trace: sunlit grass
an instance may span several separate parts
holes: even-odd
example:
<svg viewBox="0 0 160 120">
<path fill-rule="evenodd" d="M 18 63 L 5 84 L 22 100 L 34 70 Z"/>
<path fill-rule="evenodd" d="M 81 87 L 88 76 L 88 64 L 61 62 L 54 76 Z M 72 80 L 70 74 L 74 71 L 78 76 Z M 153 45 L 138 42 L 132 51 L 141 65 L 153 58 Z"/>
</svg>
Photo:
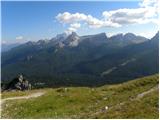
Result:
<svg viewBox="0 0 160 120">
<path fill-rule="evenodd" d="M 139 94 L 145 91 L 149 90 L 158 84 L 158 75 L 154 75 L 152 76 L 146 77 L 139 79 L 120 84 L 114 85 L 107 85 L 100 87 L 95 88 L 81 87 L 73 87 L 52 89 L 45 88 L 47 89 L 34 90 L 23 92 L 4 92 L 1 97 L 4 98 L 14 96 L 27 95 L 39 91 L 43 91 L 47 92 L 44 95 L 37 98 L 32 98 L 28 100 L 26 99 L 9 101 L 5 103 L 2 113 L 2 118 L 158 118 L 158 92 L 156 91 L 147 95 L 143 98 L 137 102 L 138 101 L 129 101 L 129 99 L 134 98 Z M 114 108 L 114 106 L 122 102 L 127 102 L 123 106 Z M 104 106 L 108 106 L 110 110 L 94 114 L 97 112 L 102 110 L 106 107 Z M 114 109 L 110 109 L 112 107 Z"/>
</svg>

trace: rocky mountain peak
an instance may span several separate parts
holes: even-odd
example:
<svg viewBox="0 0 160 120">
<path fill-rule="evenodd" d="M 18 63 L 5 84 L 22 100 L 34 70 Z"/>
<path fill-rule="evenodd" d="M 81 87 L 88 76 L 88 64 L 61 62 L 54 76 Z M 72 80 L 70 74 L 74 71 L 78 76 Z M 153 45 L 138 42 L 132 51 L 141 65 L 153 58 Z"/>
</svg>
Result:
<svg viewBox="0 0 160 120">
<path fill-rule="evenodd" d="M 80 37 L 76 34 L 78 33 L 73 32 L 66 38 L 69 39 L 76 39 Z"/>
<path fill-rule="evenodd" d="M 151 40 L 152 42 L 157 44 L 158 46 L 159 40 L 159 30 L 152 39 L 151 37 Z"/>
<path fill-rule="evenodd" d="M 80 37 L 74 32 L 72 32 L 66 39 L 64 43 L 68 45 L 68 46 L 75 47 L 79 44 Z"/>
<path fill-rule="evenodd" d="M 110 40 L 119 39 L 123 39 L 123 34 L 121 33 L 114 35 L 110 37 Z"/>
<path fill-rule="evenodd" d="M 57 34 L 55 38 L 55 39 L 62 40 L 63 38 L 63 40 L 67 38 L 68 35 L 65 33 L 61 33 L 63 34 Z"/>
<path fill-rule="evenodd" d="M 40 45 L 44 44 L 49 42 L 49 40 L 45 39 L 44 40 L 42 39 L 38 41 L 37 44 Z"/>
<path fill-rule="evenodd" d="M 131 39 L 136 37 L 136 35 L 132 33 L 126 33 L 124 36 L 124 38 L 126 38 L 129 39 L 127 38 Z"/>
</svg>

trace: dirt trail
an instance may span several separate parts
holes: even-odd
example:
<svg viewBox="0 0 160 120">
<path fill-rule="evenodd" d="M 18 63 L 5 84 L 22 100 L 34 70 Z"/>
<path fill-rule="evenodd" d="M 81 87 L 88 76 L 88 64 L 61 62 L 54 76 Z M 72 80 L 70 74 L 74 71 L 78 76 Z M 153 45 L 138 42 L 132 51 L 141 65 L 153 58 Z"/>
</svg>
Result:
<svg viewBox="0 0 160 120">
<path fill-rule="evenodd" d="M 158 85 L 154 87 L 147 91 L 143 92 L 139 94 L 135 97 L 129 100 L 132 101 L 138 100 L 142 98 L 146 95 L 150 93 L 159 89 Z M 123 105 L 127 102 L 129 101 L 125 101 L 120 103 L 117 105 L 111 107 L 115 107 Z"/>
<path fill-rule="evenodd" d="M 2 110 L 2 103 L 3 105 L 6 101 L 11 100 L 23 99 L 27 99 L 39 97 L 45 94 L 45 92 L 35 92 L 37 93 L 33 93 L 29 95 L 24 96 L 10 97 L 9 98 L 1 99 L 0 103 L 1 105 L 1 112 Z"/>
<path fill-rule="evenodd" d="M 142 98 L 146 95 L 154 91 L 159 89 L 158 86 L 156 86 L 154 87 L 149 90 L 137 95 L 136 99 L 135 97 L 136 100 Z"/>
</svg>

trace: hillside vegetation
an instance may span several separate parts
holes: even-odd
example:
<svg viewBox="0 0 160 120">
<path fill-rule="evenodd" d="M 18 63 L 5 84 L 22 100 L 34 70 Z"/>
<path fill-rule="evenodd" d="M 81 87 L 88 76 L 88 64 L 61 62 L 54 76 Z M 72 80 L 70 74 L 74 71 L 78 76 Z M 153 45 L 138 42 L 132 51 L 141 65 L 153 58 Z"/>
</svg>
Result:
<svg viewBox="0 0 160 120">
<path fill-rule="evenodd" d="M 25 99 L 13 100 L 8 100 L 2 104 L 2 118 L 158 118 L 159 116 L 158 108 L 159 104 L 158 91 L 158 85 L 159 81 L 158 78 L 158 74 L 150 76 L 141 78 L 127 82 L 115 85 L 107 85 L 100 87 L 88 88 L 90 87 L 64 87 L 51 89 L 51 88 L 40 89 L 22 92 L 2 92 L 2 99 L 12 97 L 19 96 L 23 96 L 38 92 L 45 92 L 45 94 L 36 98 Z"/>
</svg>

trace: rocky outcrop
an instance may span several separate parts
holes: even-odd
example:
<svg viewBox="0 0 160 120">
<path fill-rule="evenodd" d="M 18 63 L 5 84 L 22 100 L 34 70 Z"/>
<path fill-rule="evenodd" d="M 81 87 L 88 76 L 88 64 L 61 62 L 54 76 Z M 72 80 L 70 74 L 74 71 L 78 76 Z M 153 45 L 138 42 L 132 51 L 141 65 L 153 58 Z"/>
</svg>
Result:
<svg viewBox="0 0 160 120">
<path fill-rule="evenodd" d="M 24 75 L 18 75 L 18 77 L 14 78 L 10 83 L 6 85 L 5 90 L 22 90 L 20 91 L 26 90 L 30 90 L 31 89 L 31 85 L 27 79 L 22 76 Z"/>
</svg>

